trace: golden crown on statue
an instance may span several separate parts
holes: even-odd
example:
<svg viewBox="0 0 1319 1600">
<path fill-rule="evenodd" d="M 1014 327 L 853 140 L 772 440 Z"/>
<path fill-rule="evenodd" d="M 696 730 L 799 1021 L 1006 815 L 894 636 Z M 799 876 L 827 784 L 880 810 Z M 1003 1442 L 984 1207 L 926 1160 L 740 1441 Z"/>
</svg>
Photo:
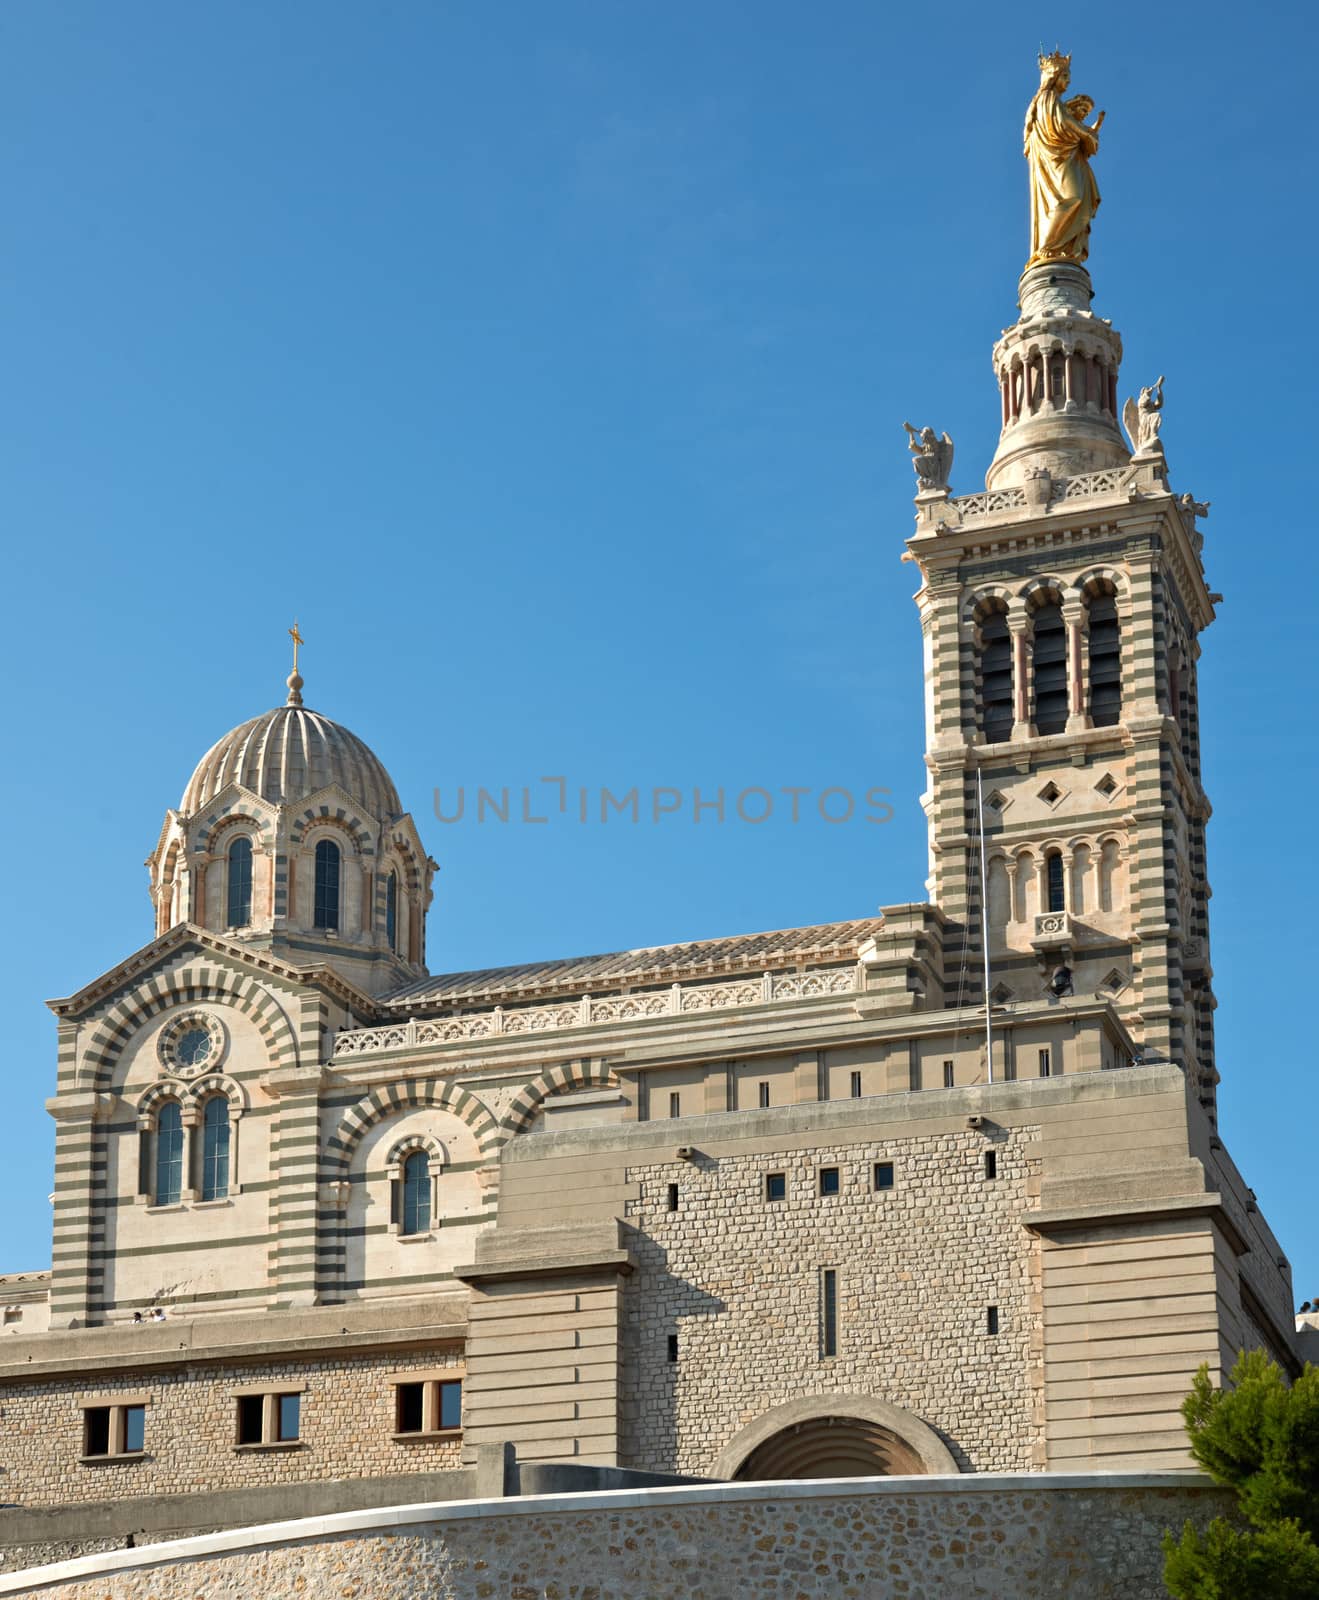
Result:
<svg viewBox="0 0 1319 1600">
<path fill-rule="evenodd" d="M 1038 57 L 1038 63 L 1041 70 L 1052 68 L 1059 70 L 1069 70 L 1071 58 L 1070 54 L 1065 55 L 1056 49 L 1052 54 L 1046 55 L 1041 51 Z"/>
</svg>

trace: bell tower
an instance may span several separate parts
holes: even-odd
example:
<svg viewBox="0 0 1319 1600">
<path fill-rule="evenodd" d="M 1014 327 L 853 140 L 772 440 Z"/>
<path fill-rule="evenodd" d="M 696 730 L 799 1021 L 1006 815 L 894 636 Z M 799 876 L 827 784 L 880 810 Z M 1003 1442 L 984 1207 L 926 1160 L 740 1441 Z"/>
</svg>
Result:
<svg viewBox="0 0 1319 1600">
<path fill-rule="evenodd" d="M 1066 57 L 1041 58 L 1041 86 L 1026 120 L 1034 209 L 1032 256 L 1019 282 L 1019 317 L 993 348 L 1002 432 L 981 493 L 955 497 L 948 484 L 952 441 L 910 429 L 918 481 L 916 529 L 906 548 L 922 574 L 918 597 L 925 652 L 930 896 L 951 922 L 945 963 L 961 1005 L 984 1004 L 982 918 L 988 927 L 990 1004 L 1004 1017 L 1064 985 L 1111 1001 L 1146 1058 L 1176 1060 L 1211 1116 L 1216 1082 L 1205 847 L 1209 805 L 1201 783 L 1196 674 L 1200 637 L 1221 598 L 1207 589 L 1198 521 L 1209 508 L 1171 490 L 1162 438 L 1163 379 L 1127 399 L 1119 418 L 1121 339 L 1091 308 L 1088 216 L 1078 219 L 1078 195 L 1099 202 L 1087 160 L 1099 147 L 1085 95 L 1064 102 Z M 1069 210 L 1060 221 L 1038 197 L 1041 192 Z"/>
</svg>

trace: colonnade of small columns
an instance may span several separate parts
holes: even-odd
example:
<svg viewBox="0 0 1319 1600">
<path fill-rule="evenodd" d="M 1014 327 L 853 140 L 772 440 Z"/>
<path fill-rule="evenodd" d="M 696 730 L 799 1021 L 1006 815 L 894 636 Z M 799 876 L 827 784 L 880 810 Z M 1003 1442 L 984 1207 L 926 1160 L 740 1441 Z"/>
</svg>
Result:
<svg viewBox="0 0 1319 1600">
<path fill-rule="evenodd" d="M 1046 409 L 1085 408 L 1117 417 L 1117 366 L 1102 355 L 1060 345 L 1048 346 L 1034 345 L 1004 361 L 999 373 L 1002 425 L 1005 429 L 1027 415 L 1034 415 Z"/>
<path fill-rule="evenodd" d="M 1098 844 L 1083 840 L 1040 850 L 1032 846 L 992 857 L 987 865 L 990 878 L 990 921 L 994 926 L 1028 923 L 1036 916 L 1059 910 L 1074 915 L 1112 912 L 1121 908 L 1122 898 L 1119 877 L 1121 850 L 1116 839 L 1107 839 Z M 1061 906 L 1050 906 L 1048 879 L 1050 857 L 1061 859 L 1063 892 Z"/>
</svg>

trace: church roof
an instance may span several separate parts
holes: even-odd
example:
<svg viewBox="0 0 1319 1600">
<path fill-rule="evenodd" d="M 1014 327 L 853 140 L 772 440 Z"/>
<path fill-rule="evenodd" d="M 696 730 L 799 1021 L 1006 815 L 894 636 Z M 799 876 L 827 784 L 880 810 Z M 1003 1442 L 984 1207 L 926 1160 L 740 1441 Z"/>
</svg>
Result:
<svg viewBox="0 0 1319 1600">
<path fill-rule="evenodd" d="M 292 804 L 335 784 L 378 819 L 394 818 L 403 814 L 398 792 L 378 756 L 354 733 L 318 713 L 292 702 L 266 712 L 230 731 L 201 758 L 185 790 L 179 809 L 186 815 L 194 814 L 230 784 L 239 784 L 274 804 Z"/>
<path fill-rule="evenodd" d="M 382 1006 L 412 1010 L 427 1004 L 458 1005 L 501 997 L 518 998 L 558 993 L 578 995 L 597 986 L 617 987 L 629 983 L 648 985 L 699 977 L 853 961 L 860 946 L 882 928 L 882 917 L 863 919 L 515 965 L 434 975 L 417 981 L 382 998 Z"/>
</svg>

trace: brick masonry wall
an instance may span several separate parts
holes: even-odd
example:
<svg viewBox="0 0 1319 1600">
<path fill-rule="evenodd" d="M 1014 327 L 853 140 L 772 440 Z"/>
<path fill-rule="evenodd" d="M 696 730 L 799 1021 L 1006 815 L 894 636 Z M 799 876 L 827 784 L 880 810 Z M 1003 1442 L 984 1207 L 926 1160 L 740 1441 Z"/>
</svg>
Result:
<svg viewBox="0 0 1319 1600">
<path fill-rule="evenodd" d="M 629 1244 L 641 1265 L 625 1289 L 624 1465 L 641 1469 L 707 1474 L 724 1446 L 748 1423 L 776 1405 L 807 1395 L 861 1393 L 913 1411 L 942 1434 L 964 1471 L 1013 1471 L 1043 1464 L 1042 1423 L 1036 1402 L 1042 1329 L 1038 1292 L 1038 1244 L 1017 1220 L 1038 1180 L 1038 1128 L 1031 1126 L 986 1136 L 972 1131 L 907 1138 L 890 1144 L 859 1144 L 656 1165 L 628 1171 L 643 1191 L 627 1210 L 639 1233 Z M 838 1270 L 838 1355 L 820 1354 L 820 1271 L 828 1266 Z M 871 1167 L 879 1160 L 894 1162 L 894 1188 L 874 1193 Z M 763 1182 L 771 1171 L 787 1175 L 787 1199 L 767 1203 Z M 819 1196 L 818 1168 L 840 1168 L 841 1193 Z M 997 1179 L 984 1178 L 985 1150 L 997 1154 Z M 998 1307 L 999 1333 L 987 1335 L 987 1307 Z M 679 1210 L 667 1210 L 669 1183 L 679 1184 Z M 668 1339 L 677 1334 L 679 1360 L 669 1361 Z"/>
<path fill-rule="evenodd" d="M 357 1524 L 351 1532 L 327 1531 L 298 1543 L 195 1554 L 183 1547 L 174 1563 L 61 1581 L 30 1574 L 48 1600 L 193 1600 L 202 1593 L 210 1600 L 292 1600 L 328 1594 L 352 1600 L 653 1600 L 658 1595 L 714 1600 L 746 1595 L 797 1600 L 865 1600 L 901 1595 L 906 1600 L 960 1600 L 991 1594 L 1045 1600 L 1064 1594 L 1095 1600 L 1158 1600 L 1162 1597 L 1160 1535 L 1189 1518 L 1199 1523 L 1227 1509 L 1228 1496 L 1207 1487 L 1030 1487 L 1019 1484 L 913 1491 L 895 1479 L 847 1493 L 803 1495 L 798 1485 L 760 1486 L 753 1498 L 723 1499 L 718 1491 L 661 1491 L 639 1504 L 569 1495 L 561 1508 L 511 1502 L 507 1513 L 487 1506 L 480 1517 L 439 1506 L 440 1517 L 378 1528 Z M 20 1573 L 0 1593 L 31 1592 Z"/>
<path fill-rule="evenodd" d="M 0 1499 L 22 1506 L 38 1507 L 144 1496 L 441 1470 L 460 1466 L 461 1437 L 395 1442 L 395 1393 L 389 1377 L 398 1372 L 460 1367 L 461 1353 L 453 1348 L 327 1360 L 219 1365 L 98 1378 L 96 1374 L 0 1388 Z M 302 1395 L 300 1443 L 294 1448 L 236 1449 L 236 1389 L 266 1382 L 307 1385 Z M 83 1416 L 79 1396 L 150 1396 L 145 1425 L 145 1452 L 141 1457 L 82 1464 Z"/>
</svg>

